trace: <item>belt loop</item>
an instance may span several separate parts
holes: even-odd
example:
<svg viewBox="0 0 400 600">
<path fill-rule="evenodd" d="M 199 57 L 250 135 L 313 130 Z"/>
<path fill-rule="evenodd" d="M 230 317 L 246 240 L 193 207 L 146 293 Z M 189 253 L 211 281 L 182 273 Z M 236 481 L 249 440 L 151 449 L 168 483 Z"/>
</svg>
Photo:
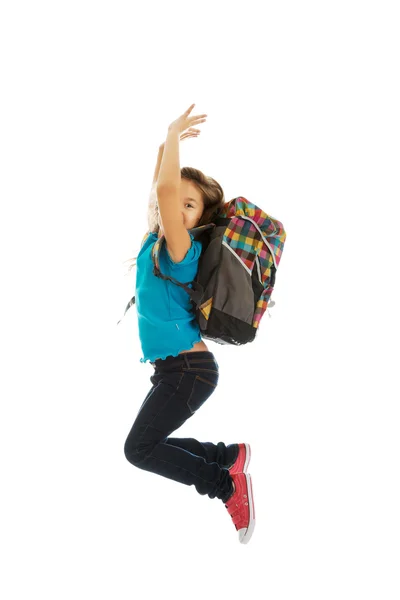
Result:
<svg viewBox="0 0 400 600">
<path fill-rule="evenodd" d="M 188 360 L 187 353 L 183 353 L 183 356 L 186 363 L 188 369 L 190 369 L 190 364 Z"/>
</svg>

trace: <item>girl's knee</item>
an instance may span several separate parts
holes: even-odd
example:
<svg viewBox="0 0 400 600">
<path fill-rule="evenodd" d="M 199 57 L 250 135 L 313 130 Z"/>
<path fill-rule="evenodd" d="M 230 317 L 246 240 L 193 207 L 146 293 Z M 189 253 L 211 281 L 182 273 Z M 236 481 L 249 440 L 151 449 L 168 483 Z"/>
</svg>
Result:
<svg viewBox="0 0 400 600">
<path fill-rule="evenodd" d="M 141 462 L 145 459 L 147 455 L 151 453 L 153 446 L 149 447 L 149 444 L 145 444 L 141 443 L 137 440 L 128 437 L 125 442 L 124 449 L 124 453 L 126 458 L 129 462 L 135 466 L 139 466 Z"/>
</svg>

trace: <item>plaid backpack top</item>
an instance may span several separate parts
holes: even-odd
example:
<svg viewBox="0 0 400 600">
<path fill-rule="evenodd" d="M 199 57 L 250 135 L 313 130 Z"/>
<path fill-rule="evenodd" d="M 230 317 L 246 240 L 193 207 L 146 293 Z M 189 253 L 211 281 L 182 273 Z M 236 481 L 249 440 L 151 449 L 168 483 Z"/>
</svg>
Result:
<svg viewBox="0 0 400 600">
<path fill-rule="evenodd" d="M 270 299 L 275 283 L 276 271 L 279 265 L 286 237 L 286 233 L 281 223 L 242 196 L 225 203 L 211 223 L 188 230 L 194 238 L 202 242 L 202 249 L 197 274 L 194 281 L 183 283 L 161 273 L 159 266 L 159 252 L 165 240 L 164 235 L 158 239 L 152 248 L 153 271 L 154 275 L 170 281 L 183 288 L 189 294 L 202 337 L 221 344 L 243 345 L 254 340 L 262 318 L 268 306 L 274 304 Z M 134 296 L 125 308 L 125 313 L 135 301 Z M 149 231 L 142 240 L 142 246 L 148 236 Z"/>
</svg>

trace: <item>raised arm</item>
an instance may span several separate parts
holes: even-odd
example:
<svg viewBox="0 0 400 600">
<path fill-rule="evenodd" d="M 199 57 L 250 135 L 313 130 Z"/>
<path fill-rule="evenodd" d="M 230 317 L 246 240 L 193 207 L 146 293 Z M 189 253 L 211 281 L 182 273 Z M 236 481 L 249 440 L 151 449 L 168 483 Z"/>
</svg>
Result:
<svg viewBox="0 0 400 600">
<path fill-rule="evenodd" d="M 158 178 L 164 150 L 164 142 L 159 147 L 157 158 L 156 167 L 155 167 L 152 185 L 150 192 L 148 206 L 147 218 L 148 222 L 148 230 L 151 232 L 156 232 L 158 225 L 157 196 L 156 190 Z"/>
<path fill-rule="evenodd" d="M 191 245 L 191 239 L 186 229 L 182 212 L 180 196 L 181 174 L 179 152 L 179 145 L 181 133 L 189 129 L 190 125 L 204 122 L 207 115 L 202 115 L 194 117 L 188 117 L 194 106 L 193 104 L 188 110 L 169 126 L 156 189 L 163 231 L 166 241 L 168 253 L 174 262 L 181 262 L 184 258 Z"/>
<path fill-rule="evenodd" d="M 162 143 L 159 148 L 158 152 L 157 161 L 154 173 L 153 180 L 153 186 L 156 182 L 157 184 L 161 164 L 163 155 L 164 147 L 164 143 Z"/>
<path fill-rule="evenodd" d="M 156 165 L 154 172 L 152 185 L 149 198 L 148 209 L 148 229 L 152 232 L 156 231 L 158 224 L 157 197 L 157 193 L 156 191 L 165 145 L 164 141 L 159 147 Z M 180 141 L 189 137 L 198 137 L 200 130 L 192 127 L 180 135 Z"/>
</svg>

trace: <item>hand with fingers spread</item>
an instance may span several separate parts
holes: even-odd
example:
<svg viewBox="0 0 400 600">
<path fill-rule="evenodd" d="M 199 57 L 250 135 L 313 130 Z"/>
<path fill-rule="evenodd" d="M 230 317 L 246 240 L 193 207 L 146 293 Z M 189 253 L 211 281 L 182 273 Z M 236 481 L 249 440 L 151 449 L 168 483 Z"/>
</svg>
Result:
<svg viewBox="0 0 400 600">
<path fill-rule="evenodd" d="M 193 125 L 196 125 L 206 121 L 207 114 L 198 115 L 194 116 L 189 116 L 195 105 L 196 104 L 192 104 L 180 117 L 171 123 L 168 129 L 169 132 L 174 131 L 178 132 L 180 134 L 188 129 L 193 131 Z"/>
<path fill-rule="evenodd" d="M 197 138 L 199 134 L 200 136 L 201 131 L 198 129 L 191 127 L 189 129 L 180 135 L 180 141 L 181 141 L 186 138 L 194 137 Z M 164 150 L 165 142 L 164 142 L 159 146 L 160 150 Z"/>
</svg>

